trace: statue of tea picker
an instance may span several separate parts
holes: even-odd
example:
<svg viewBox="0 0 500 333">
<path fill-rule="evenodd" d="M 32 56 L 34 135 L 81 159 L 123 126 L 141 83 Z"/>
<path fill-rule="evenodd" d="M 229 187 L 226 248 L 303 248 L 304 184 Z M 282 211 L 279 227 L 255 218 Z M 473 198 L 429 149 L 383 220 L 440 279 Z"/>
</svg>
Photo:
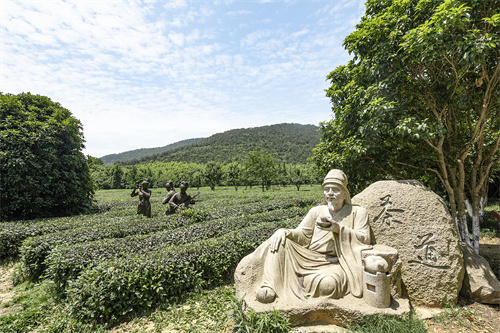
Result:
<svg viewBox="0 0 500 333">
<path fill-rule="evenodd" d="M 279 229 L 253 252 L 242 260 L 236 269 L 235 278 L 237 293 L 244 293 L 247 300 L 255 300 L 263 304 L 294 303 L 307 302 L 313 299 L 322 298 L 339 299 L 350 293 L 357 298 L 363 298 L 366 303 L 377 308 L 390 307 L 391 298 L 391 274 L 399 263 L 396 249 L 387 246 L 371 245 L 367 210 L 362 207 L 351 204 L 350 194 L 347 188 L 347 177 L 341 170 L 333 169 L 324 178 L 323 187 L 324 201 L 319 205 L 311 209 L 296 229 Z"/>
<path fill-rule="evenodd" d="M 134 187 L 131 193 L 131 197 L 139 196 L 139 202 L 137 210 L 137 215 L 143 215 L 150 218 L 151 216 L 151 206 L 150 199 L 152 192 L 148 189 L 149 185 L 149 180 L 145 177 L 144 180 Z"/>
</svg>

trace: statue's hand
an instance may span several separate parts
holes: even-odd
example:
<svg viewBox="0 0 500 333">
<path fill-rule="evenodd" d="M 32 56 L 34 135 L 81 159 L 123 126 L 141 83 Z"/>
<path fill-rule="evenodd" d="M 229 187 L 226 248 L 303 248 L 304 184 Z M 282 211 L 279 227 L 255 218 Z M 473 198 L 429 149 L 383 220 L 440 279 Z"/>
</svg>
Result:
<svg viewBox="0 0 500 333">
<path fill-rule="evenodd" d="M 286 241 L 286 237 L 289 233 L 289 231 L 285 229 L 278 229 L 273 235 L 270 240 L 271 246 L 270 244 L 270 249 L 273 253 L 277 251 L 282 243 L 283 247 L 284 246 Z"/>
<path fill-rule="evenodd" d="M 319 229 L 327 231 L 331 231 L 337 233 L 338 233 L 340 229 L 340 225 L 329 216 L 325 216 L 327 217 L 322 217 L 316 221 L 316 225 Z"/>
</svg>

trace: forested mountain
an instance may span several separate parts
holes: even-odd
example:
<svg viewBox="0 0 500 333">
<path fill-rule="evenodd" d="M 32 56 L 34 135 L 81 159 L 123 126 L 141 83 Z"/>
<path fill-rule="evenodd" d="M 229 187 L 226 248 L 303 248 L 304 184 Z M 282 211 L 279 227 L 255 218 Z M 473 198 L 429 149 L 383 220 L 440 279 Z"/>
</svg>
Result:
<svg viewBox="0 0 500 333">
<path fill-rule="evenodd" d="M 130 160 L 121 159 L 121 162 L 128 165 L 133 164 L 153 162 L 169 162 L 174 161 L 183 162 L 206 163 L 210 161 L 225 163 L 236 161 L 242 161 L 250 151 L 264 150 L 270 153 L 281 163 L 298 164 L 307 163 L 312 154 L 312 149 L 319 143 L 320 137 L 319 127 L 312 125 L 307 125 L 285 123 L 252 128 L 230 130 L 225 132 L 216 134 L 195 143 L 141 158 Z"/>
<path fill-rule="evenodd" d="M 177 142 L 166 146 L 153 148 L 143 148 L 124 152 L 115 154 L 106 155 L 100 158 L 104 163 L 106 165 L 111 165 L 119 161 L 127 161 L 139 159 L 171 150 L 195 143 L 206 138 L 196 138 L 194 139 L 188 139 Z"/>
</svg>

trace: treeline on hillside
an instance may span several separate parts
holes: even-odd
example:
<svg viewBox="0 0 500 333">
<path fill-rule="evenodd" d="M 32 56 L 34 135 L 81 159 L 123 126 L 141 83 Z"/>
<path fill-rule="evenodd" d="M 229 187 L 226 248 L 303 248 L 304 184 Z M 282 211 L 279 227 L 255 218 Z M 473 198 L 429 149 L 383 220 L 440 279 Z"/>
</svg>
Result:
<svg viewBox="0 0 500 333">
<path fill-rule="evenodd" d="M 312 164 L 296 164 L 278 163 L 271 154 L 263 151 L 250 151 L 242 162 L 219 163 L 211 161 L 207 163 L 181 162 L 161 162 L 145 163 L 137 165 L 123 165 L 119 163 L 112 166 L 107 166 L 99 159 L 91 158 L 91 174 L 98 189 L 114 189 L 133 188 L 146 177 L 149 181 L 151 187 L 163 187 L 167 180 L 172 180 L 176 188 L 182 181 L 188 181 L 191 187 L 199 187 L 208 186 L 213 189 L 217 186 L 233 186 L 236 190 L 241 186 L 262 186 L 262 190 L 269 189 L 271 185 L 295 185 L 298 191 L 303 184 L 317 184 L 321 182 L 323 176 L 318 173 L 316 166 Z"/>
<path fill-rule="evenodd" d="M 195 143 L 152 155 L 130 160 L 122 160 L 121 164 L 130 165 L 158 162 L 190 162 L 206 164 L 211 161 L 228 164 L 234 161 L 242 162 L 250 151 L 266 151 L 270 153 L 278 160 L 288 164 L 306 164 L 312 155 L 312 150 L 320 141 L 319 127 L 312 125 L 307 125 L 283 123 L 279 124 L 252 128 L 232 130 L 216 134 Z"/>
<path fill-rule="evenodd" d="M 106 155 L 100 158 L 106 165 L 112 165 L 117 162 L 124 161 L 136 160 L 144 157 L 162 153 L 166 151 L 172 150 L 195 143 L 200 141 L 205 138 L 195 138 L 193 139 L 188 139 L 180 141 L 170 144 L 166 146 L 153 148 L 145 148 L 137 149 L 120 153 Z"/>
</svg>

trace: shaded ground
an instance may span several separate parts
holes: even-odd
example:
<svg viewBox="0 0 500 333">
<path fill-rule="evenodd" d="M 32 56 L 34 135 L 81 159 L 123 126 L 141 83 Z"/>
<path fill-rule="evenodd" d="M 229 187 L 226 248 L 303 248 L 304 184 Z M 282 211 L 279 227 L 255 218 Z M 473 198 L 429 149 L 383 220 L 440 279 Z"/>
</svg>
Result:
<svg viewBox="0 0 500 333">
<path fill-rule="evenodd" d="M 457 308 L 447 309 L 442 312 L 440 316 L 433 319 L 427 319 L 428 331 L 437 333 L 444 332 L 454 333 L 465 332 L 484 332 L 493 333 L 500 332 L 500 305 L 490 305 L 478 303 L 463 299 L 460 299 Z M 480 254 L 489 262 L 491 267 L 497 278 L 500 278 L 500 238 L 481 238 L 480 245 Z"/>
</svg>

